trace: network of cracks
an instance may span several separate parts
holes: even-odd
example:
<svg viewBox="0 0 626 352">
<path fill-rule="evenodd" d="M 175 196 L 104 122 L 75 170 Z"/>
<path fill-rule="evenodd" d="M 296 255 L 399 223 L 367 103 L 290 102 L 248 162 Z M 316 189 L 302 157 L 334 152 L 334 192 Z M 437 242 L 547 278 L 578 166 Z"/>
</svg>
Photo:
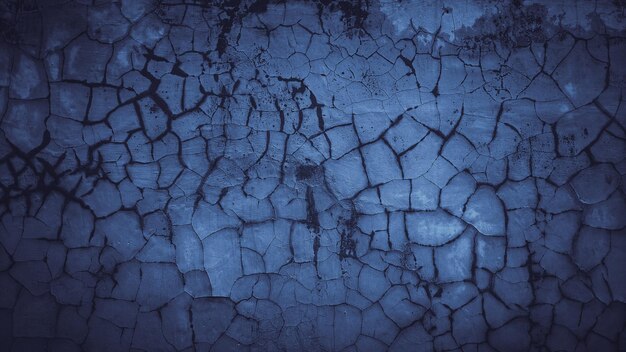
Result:
<svg viewBox="0 0 626 352">
<path fill-rule="evenodd" d="M 449 351 L 614 351 L 626 349 L 626 6 L 623 1 L 503 1 L 429 2 L 377 0 L 348 1 L 2 0 L 0 12 L 0 349 L 11 351 Z"/>
</svg>

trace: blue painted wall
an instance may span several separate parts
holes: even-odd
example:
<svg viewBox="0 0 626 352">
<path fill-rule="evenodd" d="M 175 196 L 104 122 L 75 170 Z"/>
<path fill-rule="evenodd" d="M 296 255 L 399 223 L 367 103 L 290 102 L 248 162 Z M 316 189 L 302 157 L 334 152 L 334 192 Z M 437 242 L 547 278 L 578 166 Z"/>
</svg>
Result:
<svg viewBox="0 0 626 352">
<path fill-rule="evenodd" d="M 0 347 L 1 351 L 384 351 L 528 351 L 614 351 L 626 349 L 626 22 L 624 1 L 259 1 L 125 0 L 121 1 L 6 1 L 0 3 Z"/>
</svg>

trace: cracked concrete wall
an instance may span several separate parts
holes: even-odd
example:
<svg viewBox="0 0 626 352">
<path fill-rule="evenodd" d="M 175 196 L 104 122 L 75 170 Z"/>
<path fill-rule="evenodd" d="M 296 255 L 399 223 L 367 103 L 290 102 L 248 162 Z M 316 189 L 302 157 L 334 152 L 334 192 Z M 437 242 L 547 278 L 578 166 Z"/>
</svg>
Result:
<svg viewBox="0 0 626 352">
<path fill-rule="evenodd" d="M 626 26 L 624 1 L 362 1 L 2 0 L 0 10 L 0 349 L 8 351 L 386 351 L 527 351 L 626 351 Z"/>
</svg>

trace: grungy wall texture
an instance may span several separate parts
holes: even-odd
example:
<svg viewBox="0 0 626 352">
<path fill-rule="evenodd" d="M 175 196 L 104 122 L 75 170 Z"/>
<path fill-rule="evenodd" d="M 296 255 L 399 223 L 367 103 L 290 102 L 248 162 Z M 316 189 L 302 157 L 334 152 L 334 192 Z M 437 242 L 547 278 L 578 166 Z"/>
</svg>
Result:
<svg viewBox="0 0 626 352">
<path fill-rule="evenodd" d="M 626 2 L 610 1 L 405 1 L 75 0 L 1 0 L 0 9 L 0 349 L 4 351 L 467 351 L 626 351 Z"/>
</svg>

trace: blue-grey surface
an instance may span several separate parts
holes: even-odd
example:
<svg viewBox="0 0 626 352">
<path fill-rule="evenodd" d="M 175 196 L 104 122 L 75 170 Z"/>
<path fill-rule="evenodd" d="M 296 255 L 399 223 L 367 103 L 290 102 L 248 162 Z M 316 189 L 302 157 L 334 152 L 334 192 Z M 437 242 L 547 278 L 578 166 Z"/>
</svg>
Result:
<svg viewBox="0 0 626 352">
<path fill-rule="evenodd" d="M 435 351 L 626 351 L 626 3 L 622 1 L 413 1 L 365 0 L 361 1 L 1 0 L 0 9 L 0 349 L 4 351 Z"/>
</svg>

